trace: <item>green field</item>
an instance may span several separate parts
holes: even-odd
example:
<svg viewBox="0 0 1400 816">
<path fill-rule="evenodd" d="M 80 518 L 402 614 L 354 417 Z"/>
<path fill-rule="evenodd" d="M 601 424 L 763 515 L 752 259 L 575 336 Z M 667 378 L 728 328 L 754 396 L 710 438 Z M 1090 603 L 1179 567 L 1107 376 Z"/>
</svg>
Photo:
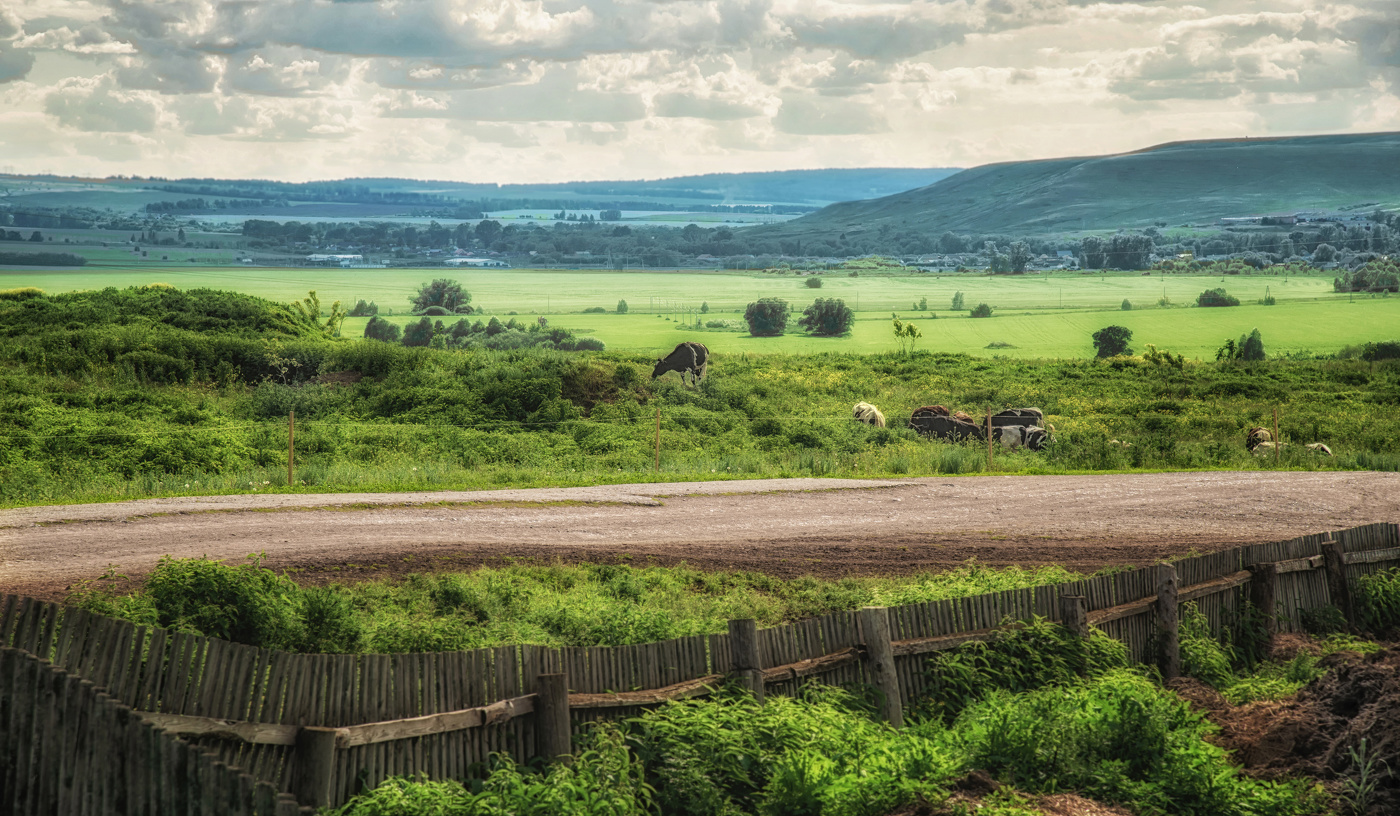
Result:
<svg viewBox="0 0 1400 816">
<path fill-rule="evenodd" d="M 414 319 L 405 313 L 410 295 L 429 278 L 445 276 L 460 280 L 489 315 L 546 316 L 550 324 L 590 334 L 617 350 L 661 351 L 684 339 L 697 339 L 719 353 L 883 352 L 893 349 L 890 313 L 915 322 L 924 334 L 919 349 L 1017 357 L 1079 357 L 1092 355 L 1091 333 L 1113 323 L 1133 329 L 1136 351 L 1149 342 L 1193 358 L 1211 359 L 1223 341 L 1259 327 L 1271 355 L 1330 353 L 1346 345 L 1393 337 L 1400 322 L 1400 298 L 1335 295 L 1329 275 L 1227 277 L 1125 273 L 993 277 L 978 273 L 851 277 L 838 273 L 824 275 L 821 289 L 809 289 L 801 278 L 771 273 L 528 270 L 199 268 L 173 263 L 90 267 L 79 270 L 17 270 L 0 272 L 0 289 L 33 286 L 55 293 L 165 282 L 181 288 L 205 287 L 235 291 L 289 303 L 316 289 L 323 302 L 372 300 L 401 323 Z M 777 338 L 753 338 L 742 332 L 677 330 L 678 323 L 705 301 L 711 308 L 704 320 L 739 320 L 746 304 L 761 297 L 784 297 L 798 312 L 816 297 L 841 298 L 858 310 L 854 331 L 846 338 L 811 338 L 796 332 Z M 1222 286 L 1245 302 L 1238 308 L 1204 309 L 1188 306 L 1202 290 Z M 975 319 L 947 310 L 956 291 L 963 291 L 967 307 L 986 301 L 997 310 L 991 319 Z M 582 314 L 584 308 L 603 307 L 612 312 L 621 298 L 629 301 L 629 314 Z M 343 327 L 345 336 L 361 336 L 367 318 L 350 318 Z M 1270 307 L 1256 305 L 1267 289 L 1280 303 Z M 910 307 L 924 297 L 937 319 Z M 1155 303 L 1165 295 L 1175 306 L 1161 309 Z M 1124 298 L 1136 304 L 1133 311 L 1121 311 Z M 987 348 L 991 343 L 1006 343 L 1016 348 Z"/>
</svg>

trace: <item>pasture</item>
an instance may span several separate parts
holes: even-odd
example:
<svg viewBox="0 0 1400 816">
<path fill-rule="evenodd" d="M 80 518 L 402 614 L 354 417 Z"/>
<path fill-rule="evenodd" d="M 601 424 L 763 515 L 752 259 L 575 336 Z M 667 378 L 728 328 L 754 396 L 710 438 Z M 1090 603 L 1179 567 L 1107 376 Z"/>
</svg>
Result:
<svg viewBox="0 0 1400 816">
<path fill-rule="evenodd" d="M 651 352 L 668 349 L 684 338 L 698 340 L 720 353 L 886 352 L 894 348 L 889 315 L 916 322 L 923 334 L 918 349 L 1026 358 L 1090 356 L 1090 333 L 1112 323 L 1132 328 L 1137 351 L 1149 342 L 1192 358 L 1211 359 L 1223 341 L 1259 327 L 1270 355 L 1329 353 L 1349 344 L 1389 338 L 1400 321 L 1400 298 L 1334 295 L 1330 275 L 1227 277 L 1125 273 L 1083 274 L 1076 272 L 1009 277 L 970 273 L 849 276 L 839 272 L 822 274 L 822 288 L 807 288 L 805 277 L 778 273 L 695 271 L 474 270 L 434 268 L 349 269 L 329 268 L 195 267 L 179 263 L 120 264 L 116 258 L 78 270 L 13 269 L 0 272 L 0 289 L 33 286 L 55 293 L 164 282 L 183 289 L 202 287 L 234 291 L 288 303 L 315 289 L 325 304 L 339 299 L 347 308 L 360 299 L 377 302 L 383 316 L 395 310 L 394 322 L 408 322 L 408 301 L 419 285 L 437 276 L 460 280 L 487 316 L 546 316 L 550 324 L 595 336 L 613 349 Z M 711 308 L 701 319 L 741 321 L 744 306 L 762 296 L 788 299 L 795 312 L 787 336 L 755 339 L 740 331 L 678 331 L 678 323 L 693 323 L 702 302 Z M 858 311 L 856 325 L 846 338 L 809 338 L 796 328 L 795 316 L 816 297 L 841 298 Z M 1240 307 L 1204 310 L 1190 305 L 1201 291 L 1222 286 L 1245 303 Z M 954 292 L 962 291 L 967 308 L 985 302 L 994 307 L 994 317 L 979 320 L 949 309 Z M 344 336 L 361 336 L 367 318 L 351 318 L 344 323 Z M 1256 305 L 1267 292 L 1279 301 L 1274 307 Z M 618 300 L 628 301 L 628 315 L 614 314 Z M 587 308 L 606 308 L 606 314 L 583 314 Z M 1163 296 L 1174 305 L 1169 309 L 1156 306 Z M 1132 312 L 1120 310 L 1125 298 L 1134 304 Z M 912 308 L 923 298 L 930 311 Z"/>
</svg>

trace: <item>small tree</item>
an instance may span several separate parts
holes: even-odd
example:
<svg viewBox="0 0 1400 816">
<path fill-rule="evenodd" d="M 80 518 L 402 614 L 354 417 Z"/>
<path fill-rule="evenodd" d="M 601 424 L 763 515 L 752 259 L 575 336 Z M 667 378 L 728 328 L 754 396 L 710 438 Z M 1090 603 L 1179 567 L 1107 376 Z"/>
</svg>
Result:
<svg viewBox="0 0 1400 816">
<path fill-rule="evenodd" d="M 1121 306 L 1121 310 L 1126 311 L 1130 311 L 1134 308 L 1130 300 L 1125 298 L 1122 302 Z"/>
<path fill-rule="evenodd" d="M 921 331 L 912 323 L 904 323 L 896 315 L 892 321 L 894 336 L 901 353 L 907 355 L 913 351 L 916 341 L 922 337 Z"/>
<path fill-rule="evenodd" d="M 744 317 L 752 336 L 780 336 L 785 330 L 789 314 L 789 306 L 786 301 L 778 298 L 763 298 L 749 304 L 745 312 Z"/>
<path fill-rule="evenodd" d="M 1237 298 L 1228 294 L 1223 287 L 1204 291 L 1199 295 L 1197 300 L 1198 306 L 1205 307 L 1222 307 L 1237 306 L 1241 303 Z"/>
<path fill-rule="evenodd" d="M 918 311 L 928 311 L 927 300 L 926 296 L 921 298 L 918 304 Z"/>
<path fill-rule="evenodd" d="M 987 318 L 992 316 L 993 310 L 987 303 L 982 303 L 972 309 L 969 315 L 974 318 Z"/>
<path fill-rule="evenodd" d="M 708 314 L 709 310 L 708 302 L 702 302 L 700 309 L 701 314 Z"/>
<path fill-rule="evenodd" d="M 470 314 L 472 310 L 470 306 L 471 298 L 470 294 L 462 289 L 461 284 L 454 280 L 446 279 L 436 279 L 430 283 L 422 285 L 416 296 L 411 299 L 412 310 L 420 313 L 432 306 L 438 306 L 452 313 Z"/>
<path fill-rule="evenodd" d="M 1328 263 L 1334 260 L 1336 256 L 1336 249 L 1331 244 L 1323 243 L 1317 246 L 1312 255 L 1313 262 L 1322 263 Z"/>
<path fill-rule="evenodd" d="M 840 299 L 818 299 L 805 310 L 797 323 L 812 334 L 826 336 L 838 336 L 848 332 L 854 320 L 853 311 Z"/>
<path fill-rule="evenodd" d="M 365 329 L 364 338 L 393 343 L 399 342 L 401 335 L 401 330 L 399 326 L 381 317 L 375 316 L 368 323 Z"/>
<path fill-rule="evenodd" d="M 360 299 L 350 311 L 348 316 L 370 316 L 377 315 L 378 311 L 378 307 L 374 302 L 370 302 Z"/>
<path fill-rule="evenodd" d="M 619 299 L 616 309 L 616 314 L 626 314 L 628 311 L 628 305 L 625 299 Z"/>
<path fill-rule="evenodd" d="M 956 291 L 952 298 L 951 305 L 951 310 L 956 311 L 960 311 L 965 308 L 964 299 L 964 294 L 960 291 Z"/>
<path fill-rule="evenodd" d="M 1026 270 L 1028 264 L 1031 258 L 1030 250 L 1027 244 L 1021 241 L 1011 243 L 1009 260 L 1010 264 L 1010 271 L 1016 274 L 1023 274 Z"/>
<path fill-rule="evenodd" d="M 402 341 L 403 345 L 412 347 L 427 346 L 431 343 L 434 333 L 432 321 L 427 317 L 423 317 L 416 323 L 408 324 L 404 330 Z"/>
<path fill-rule="evenodd" d="M 1239 346 L 1239 358 L 1248 362 L 1257 362 L 1266 360 L 1266 354 L 1259 329 L 1255 328 L 1247 337 L 1242 337 Z"/>
<path fill-rule="evenodd" d="M 822 278 L 815 276 L 811 276 L 806 279 L 805 284 L 808 288 L 821 288 L 823 284 Z"/>
<path fill-rule="evenodd" d="M 1132 331 L 1122 326 L 1112 325 L 1095 332 L 1092 336 L 1093 343 L 1096 348 L 1096 357 L 1103 358 L 1131 354 L 1131 350 L 1128 345 L 1132 338 Z"/>
</svg>

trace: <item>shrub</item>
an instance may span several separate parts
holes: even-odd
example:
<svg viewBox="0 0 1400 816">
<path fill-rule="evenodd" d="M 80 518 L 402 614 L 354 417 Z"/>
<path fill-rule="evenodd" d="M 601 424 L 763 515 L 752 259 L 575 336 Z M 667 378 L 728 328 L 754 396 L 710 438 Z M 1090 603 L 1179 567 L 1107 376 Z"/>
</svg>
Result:
<svg viewBox="0 0 1400 816">
<path fill-rule="evenodd" d="M 811 276 L 806 279 L 805 284 L 808 288 L 821 288 L 823 284 L 822 278 L 815 276 Z"/>
<path fill-rule="evenodd" d="M 462 313 L 469 314 L 471 297 L 457 281 L 448 279 L 435 279 L 431 283 L 423 284 L 418 293 L 409 300 L 414 313 L 420 313 L 432 306 L 439 306 L 448 313 Z"/>
<path fill-rule="evenodd" d="M 854 320 L 854 312 L 840 299 L 825 299 L 819 298 L 805 310 L 797 323 L 812 334 L 827 336 L 843 335 L 849 331 Z"/>
<path fill-rule="evenodd" d="M 1386 633 L 1400 628 L 1400 568 L 1393 568 L 1361 577 L 1358 582 L 1360 600 L 1361 618 L 1364 628 L 1375 633 Z"/>
<path fill-rule="evenodd" d="M 993 312 L 992 308 L 987 303 L 981 303 L 970 311 L 970 316 L 974 318 L 984 318 L 991 317 Z"/>
<path fill-rule="evenodd" d="M 416 323 L 411 323 L 404 327 L 402 344 L 411 347 L 424 347 L 430 345 L 434 334 L 432 321 L 427 317 L 423 317 Z"/>
<path fill-rule="evenodd" d="M 582 310 L 582 313 L 587 314 L 605 314 L 606 310 L 605 307 L 598 306 L 596 307 L 589 307 Z"/>
<path fill-rule="evenodd" d="M 956 291 L 953 296 L 951 303 L 951 310 L 956 311 L 960 311 L 964 309 L 964 294 L 960 291 Z"/>
<path fill-rule="evenodd" d="M 159 626 L 267 648 L 287 648 L 299 640 L 298 589 L 289 579 L 261 566 L 261 557 L 251 557 L 247 563 L 230 566 L 216 560 L 202 558 L 180 559 L 164 556 L 146 581 L 145 593 L 152 600 Z"/>
<path fill-rule="evenodd" d="M 1104 358 L 1131 354 L 1131 349 L 1128 345 L 1133 335 L 1132 331 L 1126 327 L 1111 325 L 1093 333 L 1092 340 L 1096 350 L 1096 357 Z"/>
<path fill-rule="evenodd" d="M 620 299 L 617 304 L 616 311 L 617 314 L 626 314 L 628 311 L 628 305 L 625 299 Z"/>
<path fill-rule="evenodd" d="M 1238 347 L 1240 359 L 1250 362 L 1262 361 L 1266 359 L 1266 354 L 1259 329 L 1255 328 L 1247 337 L 1242 337 Z"/>
<path fill-rule="evenodd" d="M 1197 306 L 1206 307 L 1219 307 L 1238 306 L 1240 303 L 1239 299 L 1228 294 L 1225 289 L 1220 288 L 1203 291 L 1197 298 Z"/>
<path fill-rule="evenodd" d="M 378 307 L 373 301 L 367 302 L 361 298 L 348 313 L 349 316 L 372 316 L 378 314 Z"/>
<path fill-rule="evenodd" d="M 429 316 L 446 316 L 454 314 L 454 313 L 443 307 L 434 305 L 428 307 L 421 312 L 422 315 Z"/>
<path fill-rule="evenodd" d="M 399 326 L 383 318 L 376 316 L 371 318 L 365 328 L 364 337 L 368 339 L 373 339 L 393 343 L 399 342 L 402 332 Z"/>
<path fill-rule="evenodd" d="M 1122 311 L 1130 311 L 1133 309 L 1133 305 L 1130 300 L 1125 298 L 1122 302 L 1120 307 Z"/>
<path fill-rule="evenodd" d="M 785 300 L 774 298 L 763 298 L 748 305 L 744 315 L 744 319 L 752 336 L 780 336 L 785 330 L 789 314 L 789 305 Z"/>
</svg>

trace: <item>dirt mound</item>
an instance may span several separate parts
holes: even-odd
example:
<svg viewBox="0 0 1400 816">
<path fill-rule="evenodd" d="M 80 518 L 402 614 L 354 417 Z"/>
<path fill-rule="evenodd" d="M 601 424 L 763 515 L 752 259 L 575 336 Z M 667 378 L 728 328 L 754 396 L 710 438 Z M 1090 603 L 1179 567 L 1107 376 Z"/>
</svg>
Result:
<svg viewBox="0 0 1400 816">
<path fill-rule="evenodd" d="M 1324 658 L 1322 664 L 1331 671 L 1299 692 L 1293 700 L 1231 707 L 1214 691 L 1194 681 L 1174 681 L 1173 688 L 1222 728 L 1213 741 L 1232 751 L 1248 773 L 1264 779 L 1311 777 L 1321 780 L 1335 793 L 1342 793 L 1349 780 L 1356 780 L 1361 770 L 1353 756 L 1364 738 L 1379 782 L 1367 814 L 1400 814 L 1400 775 L 1385 770 L 1400 772 L 1400 650 L 1390 649 L 1365 658 L 1346 652 Z"/>
</svg>

